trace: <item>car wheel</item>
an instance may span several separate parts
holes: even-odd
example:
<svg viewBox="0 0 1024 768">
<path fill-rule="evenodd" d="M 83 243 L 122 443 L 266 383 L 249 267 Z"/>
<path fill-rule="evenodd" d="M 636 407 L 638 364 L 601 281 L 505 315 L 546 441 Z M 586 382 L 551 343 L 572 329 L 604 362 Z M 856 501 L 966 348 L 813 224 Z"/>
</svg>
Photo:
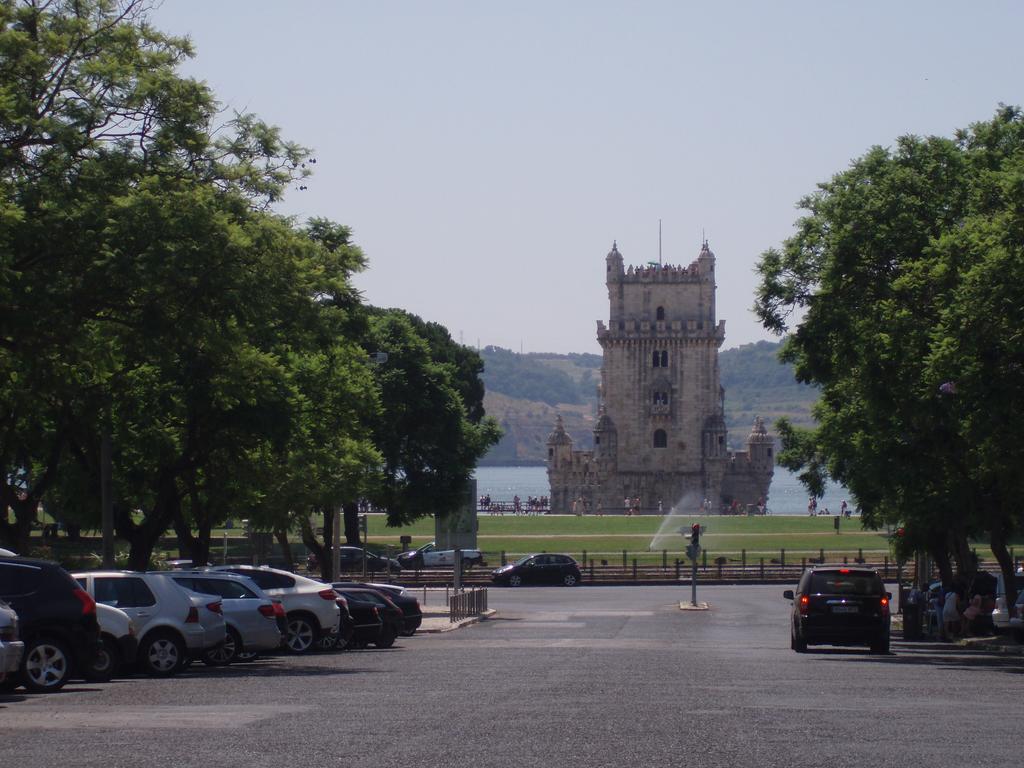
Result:
<svg viewBox="0 0 1024 768">
<path fill-rule="evenodd" d="M 395 641 L 397 633 L 393 626 L 389 626 L 383 627 L 380 634 L 374 644 L 378 648 L 384 649 L 392 647 Z"/>
<path fill-rule="evenodd" d="M 522 583 L 522 577 L 518 575 L 511 575 L 508 580 L 508 585 L 511 587 L 519 587 Z"/>
<path fill-rule="evenodd" d="M 407 629 L 403 628 L 400 633 L 401 636 L 406 637 L 413 637 L 416 631 L 416 628 Z"/>
<path fill-rule="evenodd" d="M 155 631 L 146 637 L 140 647 L 138 657 L 140 663 L 145 672 L 151 676 L 158 677 L 167 677 L 175 674 L 185 666 L 185 651 L 183 642 L 173 633 L 166 631 Z"/>
<path fill-rule="evenodd" d="M 307 653 L 313 648 L 317 635 L 317 630 L 312 620 L 303 614 L 293 614 L 288 617 L 288 634 L 286 640 L 286 648 L 290 653 L 299 655 Z"/>
<path fill-rule="evenodd" d="M 107 637 L 101 637 L 101 645 L 92 663 L 85 672 L 85 679 L 89 682 L 108 682 L 113 676 L 121 664 L 120 654 L 115 641 Z"/>
<path fill-rule="evenodd" d="M 890 639 L 888 633 L 887 633 L 875 640 L 877 641 L 871 643 L 870 648 L 870 652 L 874 654 L 888 654 L 890 651 Z"/>
<path fill-rule="evenodd" d="M 72 666 L 71 656 L 64 642 L 53 637 L 41 637 L 33 640 L 27 645 L 22 663 L 22 683 L 29 692 L 38 693 L 46 693 L 60 690 L 67 682 L 70 677 Z"/>
<path fill-rule="evenodd" d="M 564 575 L 563 580 L 563 585 L 569 587 L 575 586 L 577 583 L 577 579 L 576 575 L 570 573 Z"/>
<path fill-rule="evenodd" d="M 334 634 L 326 634 L 321 637 L 315 642 L 315 646 L 318 651 L 327 652 L 338 650 L 339 635 L 336 633 Z"/>
<path fill-rule="evenodd" d="M 791 649 L 799 653 L 803 653 L 807 651 L 807 643 L 805 639 L 799 637 L 795 629 L 791 629 Z"/>
<path fill-rule="evenodd" d="M 239 652 L 242 647 L 242 642 L 240 637 L 235 629 L 231 627 L 227 627 L 224 642 L 215 648 L 205 651 L 202 658 L 204 664 L 215 667 L 228 665 L 235 661 Z"/>
</svg>

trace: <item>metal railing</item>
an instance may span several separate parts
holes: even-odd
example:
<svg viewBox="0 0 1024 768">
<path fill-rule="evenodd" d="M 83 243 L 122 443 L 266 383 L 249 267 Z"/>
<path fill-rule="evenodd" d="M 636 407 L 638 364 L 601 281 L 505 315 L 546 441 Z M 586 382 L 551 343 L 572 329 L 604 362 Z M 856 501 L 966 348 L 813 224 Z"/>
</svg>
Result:
<svg viewBox="0 0 1024 768">
<path fill-rule="evenodd" d="M 488 588 L 471 588 L 470 589 L 452 594 L 448 598 L 449 616 L 449 621 L 454 622 L 467 618 L 481 615 L 488 610 Z"/>
</svg>

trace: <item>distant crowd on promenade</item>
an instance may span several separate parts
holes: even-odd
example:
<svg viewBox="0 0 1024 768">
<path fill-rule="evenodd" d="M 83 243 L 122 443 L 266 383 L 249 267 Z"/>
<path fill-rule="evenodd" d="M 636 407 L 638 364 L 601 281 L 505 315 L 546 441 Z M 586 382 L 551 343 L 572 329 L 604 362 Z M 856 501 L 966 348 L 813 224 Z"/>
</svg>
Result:
<svg viewBox="0 0 1024 768">
<path fill-rule="evenodd" d="M 528 496 L 525 502 L 516 494 L 511 502 L 499 501 L 492 501 L 491 496 L 488 494 L 480 496 L 478 503 L 479 511 L 492 515 L 502 516 L 507 512 L 517 515 L 532 515 L 547 514 L 550 510 L 549 500 L 547 496 Z"/>
<path fill-rule="evenodd" d="M 524 516 L 547 514 L 551 513 L 549 496 L 528 496 L 525 501 L 516 494 L 511 501 L 494 501 L 488 493 L 478 498 L 478 513 L 502 516 L 507 513 Z M 577 516 L 585 516 L 590 515 L 603 516 L 605 512 L 627 516 L 646 514 L 665 514 L 664 503 L 659 500 L 655 509 L 643 508 L 639 497 L 625 497 L 621 508 L 605 508 L 600 505 L 593 509 L 588 498 L 581 496 L 572 502 L 571 513 Z M 717 513 L 723 515 L 764 515 L 769 513 L 763 497 L 756 504 L 733 501 L 719 506 Z M 716 513 L 715 507 L 709 499 L 705 498 L 693 513 L 710 515 Z M 688 514 L 680 509 L 671 509 L 673 514 Z"/>
</svg>

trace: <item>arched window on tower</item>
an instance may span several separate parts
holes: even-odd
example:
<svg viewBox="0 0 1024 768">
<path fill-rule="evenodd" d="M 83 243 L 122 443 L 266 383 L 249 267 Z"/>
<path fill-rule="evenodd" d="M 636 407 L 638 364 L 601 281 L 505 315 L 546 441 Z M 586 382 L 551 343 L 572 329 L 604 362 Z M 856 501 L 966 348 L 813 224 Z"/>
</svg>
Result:
<svg viewBox="0 0 1024 768">
<path fill-rule="evenodd" d="M 659 367 L 660 363 L 660 354 L 658 351 L 654 351 L 652 355 L 652 367 Z"/>
<path fill-rule="evenodd" d="M 667 435 L 665 430 L 659 429 L 654 432 L 653 439 L 653 448 L 663 448 L 667 447 Z"/>
<path fill-rule="evenodd" d="M 664 307 L 659 306 L 656 310 L 656 321 L 665 321 L 665 312 Z"/>
<path fill-rule="evenodd" d="M 668 367 L 668 351 L 660 351 L 660 364 L 663 369 Z"/>
</svg>

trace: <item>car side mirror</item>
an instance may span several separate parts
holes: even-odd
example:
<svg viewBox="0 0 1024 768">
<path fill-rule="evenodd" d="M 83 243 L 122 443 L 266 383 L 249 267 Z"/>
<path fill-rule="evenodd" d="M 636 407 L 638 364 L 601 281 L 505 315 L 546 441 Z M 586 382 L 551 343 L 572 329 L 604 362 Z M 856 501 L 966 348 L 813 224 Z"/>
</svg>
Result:
<svg viewBox="0 0 1024 768">
<path fill-rule="evenodd" d="M 785 590 L 783 594 L 784 599 L 793 600 L 795 599 L 793 590 Z"/>
</svg>

